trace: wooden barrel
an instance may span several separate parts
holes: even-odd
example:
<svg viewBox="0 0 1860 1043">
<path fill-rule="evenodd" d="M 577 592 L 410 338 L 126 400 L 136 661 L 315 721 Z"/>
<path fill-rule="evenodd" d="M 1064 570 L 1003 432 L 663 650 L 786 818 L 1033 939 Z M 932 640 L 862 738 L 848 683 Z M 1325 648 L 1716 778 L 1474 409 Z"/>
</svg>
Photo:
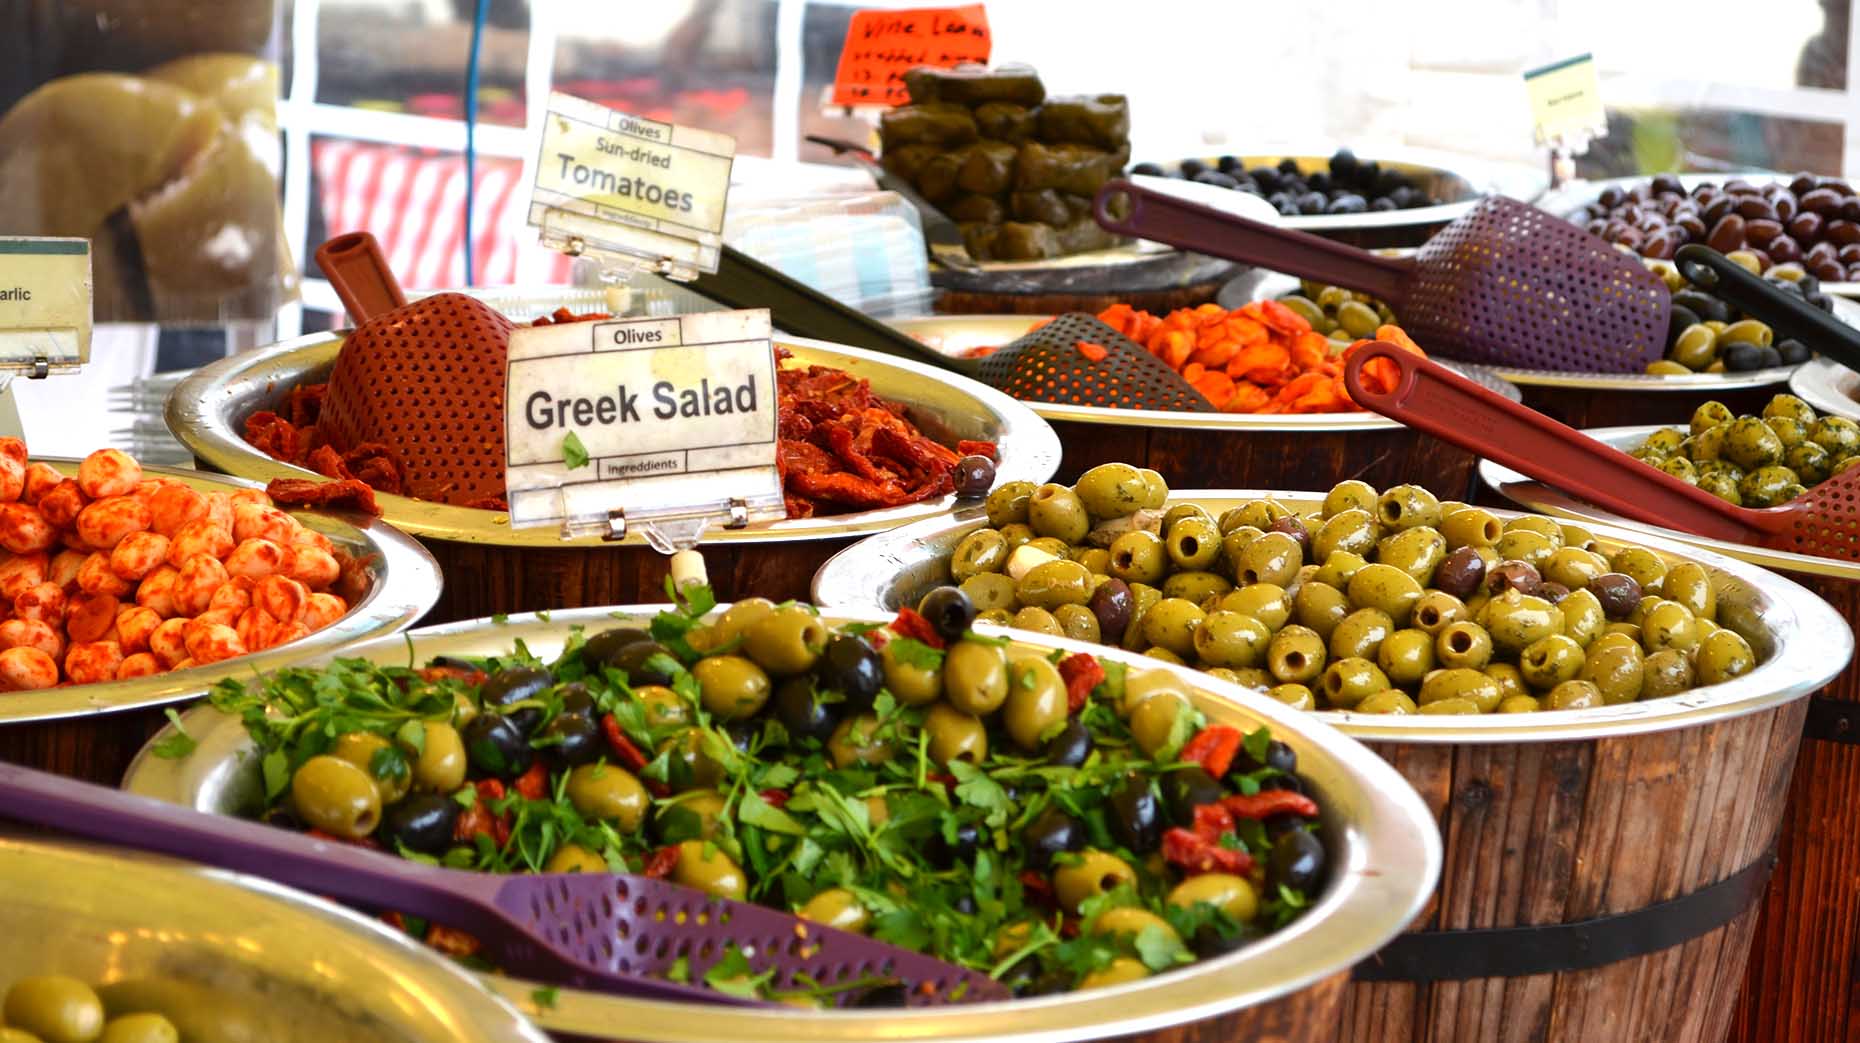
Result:
<svg viewBox="0 0 1860 1043">
<path fill-rule="evenodd" d="M 1544 972 L 1509 976 L 1355 982 L 1346 993 L 1337 1041 L 1377 1043 L 1717 1043 L 1729 1028 L 1773 843 L 1783 812 L 1807 701 L 1798 699 L 1772 709 L 1703 725 L 1647 734 L 1564 742 L 1466 745 L 1371 744 L 1411 781 L 1438 817 L 1447 848 L 1442 883 L 1433 906 L 1384 956 L 1403 953 L 1427 970 L 1467 974 L 1453 959 L 1488 968 L 1495 949 Z M 1679 934 L 1684 940 L 1627 958 L 1608 960 L 1608 940 L 1616 930 L 1643 935 Z M 1481 938 L 1460 932 L 1533 925 L 1566 929 Z M 1585 958 L 1573 924 L 1584 924 L 1595 945 Z M 1372 960 L 1358 969 L 1359 979 L 1393 971 Z M 1471 946 L 1474 958 L 1452 955 Z"/>
<path fill-rule="evenodd" d="M 1145 1033 L 1115 1037 L 1119 1043 L 1234 1043 L 1239 1040 L 1254 1043 L 1330 1043 L 1349 980 L 1348 972 L 1320 980 L 1286 997 L 1218 1017 Z"/>
</svg>

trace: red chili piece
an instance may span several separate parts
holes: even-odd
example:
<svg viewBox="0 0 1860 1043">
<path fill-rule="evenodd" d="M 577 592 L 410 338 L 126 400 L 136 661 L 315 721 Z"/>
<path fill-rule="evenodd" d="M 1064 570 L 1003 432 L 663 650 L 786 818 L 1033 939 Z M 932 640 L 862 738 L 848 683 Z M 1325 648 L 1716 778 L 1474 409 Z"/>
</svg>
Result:
<svg viewBox="0 0 1860 1043">
<path fill-rule="evenodd" d="M 615 716 L 611 713 L 603 716 L 601 722 L 602 730 L 608 744 L 616 759 L 629 771 L 638 772 L 648 763 L 648 759 L 639 749 L 623 732 Z"/>
<path fill-rule="evenodd" d="M 514 781 L 513 785 L 516 791 L 528 800 L 543 800 L 547 792 L 547 772 L 541 761 L 534 761 L 526 771 Z"/>
<path fill-rule="evenodd" d="M 1058 671 L 1066 684 L 1069 714 L 1077 714 L 1084 708 L 1091 692 L 1104 680 L 1106 673 L 1096 657 L 1088 653 L 1076 653 L 1059 662 Z"/>
<path fill-rule="evenodd" d="M 1218 724 L 1205 727 L 1186 743 L 1181 751 L 1179 759 L 1184 762 L 1200 764 L 1211 777 L 1217 780 L 1225 776 L 1242 745 L 1244 736 L 1238 729 L 1231 726 Z"/>
<path fill-rule="evenodd" d="M 675 844 L 655 850 L 648 856 L 642 870 L 642 876 L 654 879 L 664 878 L 670 874 L 679 861 L 679 848 Z"/>
<path fill-rule="evenodd" d="M 913 609 L 907 607 L 899 610 L 891 625 L 892 630 L 901 636 L 911 638 L 937 649 L 945 648 L 945 643 L 927 619 Z"/>
<path fill-rule="evenodd" d="M 1236 795 L 1223 798 L 1221 805 L 1237 819 L 1260 820 L 1276 814 L 1290 813 L 1309 818 L 1317 817 L 1319 813 L 1318 805 L 1310 798 L 1293 790 L 1264 790 L 1252 796 Z"/>
<path fill-rule="evenodd" d="M 1243 851 L 1229 849 L 1180 827 L 1167 830 L 1163 836 L 1162 849 L 1165 860 L 1190 875 L 1215 872 L 1243 875 L 1251 869 L 1253 859 Z"/>
</svg>

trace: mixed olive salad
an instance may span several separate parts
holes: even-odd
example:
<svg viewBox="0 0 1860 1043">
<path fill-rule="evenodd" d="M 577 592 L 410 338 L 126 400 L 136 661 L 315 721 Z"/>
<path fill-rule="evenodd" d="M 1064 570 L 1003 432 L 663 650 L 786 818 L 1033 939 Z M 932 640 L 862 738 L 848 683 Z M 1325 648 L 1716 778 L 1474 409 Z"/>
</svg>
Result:
<svg viewBox="0 0 1860 1043">
<path fill-rule="evenodd" d="M 1087 470 L 1075 486 L 1010 481 L 994 490 L 986 501 L 988 524 L 963 536 L 947 564 L 958 590 L 981 609 L 978 618 L 1017 628 L 1116 645 L 1258 688 L 1293 706 L 1401 714 L 1462 714 L 1580 709 L 1661 697 L 1734 678 L 1753 669 L 1757 658 L 1744 636 L 1717 624 L 1717 599 L 1710 575 L 1698 563 L 1671 563 L 1647 549 L 1629 546 L 1607 553 L 1586 529 L 1531 515 L 1504 520 L 1481 508 L 1439 500 L 1423 486 L 1400 485 L 1381 492 L 1358 480 L 1333 486 L 1317 511 L 1301 514 L 1272 499 L 1255 500 L 1214 515 L 1195 503 L 1168 504 L 1168 487 L 1156 472 L 1114 462 Z"/>
<path fill-rule="evenodd" d="M 213 705 L 241 717 L 260 752 L 270 821 L 456 868 L 496 872 L 630 871 L 776 907 L 989 973 L 1024 995 L 1126 982 L 1237 948 L 1293 920 L 1320 891 L 1328 867 L 1317 802 L 1300 776 L 1295 751 L 1267 734 L 1206 721 L 1171 671 L 1136 671 L 1089 654 L 1044 653 L 971 631 L 976 609 L 962 592 L 943 589 L 886 625 L 829 626 L 809 605 L 746 599 L 713 616 L 708 591 L 698 587 L 689 601 L 645 623 L 570 635 L 560 656 L 545 663 L 518 641 L 506 656 L 438 660 L 419 670 L 350 659 L 217 686 Z M 407 930 L 462 957 L 476 953 L 472 938 L 400 917 Z M 712 968 L 706 983 L 733 990 L 760 983 L 728 960 Z M 840 1001 L 901 1002 L 897 990 L 878 987 Z M 779 996 L 814 1003 L 824 995 Z"/>
<path fill-rule="evenodd" d="M 1630 452 L 1632 456 L 1737 506 L 1765 508 L 1784 504 L 1860 460 L 1860 425 L 1845 417 L 1820 415 L 1796 395 L 1778 394 L 1765 405 L 1761 415 L 1735 415 L 1717 400 L 1703 403 L 1694 412 L 1685 431 L 1667 427 L 1654 432 Z"/>
</svg>

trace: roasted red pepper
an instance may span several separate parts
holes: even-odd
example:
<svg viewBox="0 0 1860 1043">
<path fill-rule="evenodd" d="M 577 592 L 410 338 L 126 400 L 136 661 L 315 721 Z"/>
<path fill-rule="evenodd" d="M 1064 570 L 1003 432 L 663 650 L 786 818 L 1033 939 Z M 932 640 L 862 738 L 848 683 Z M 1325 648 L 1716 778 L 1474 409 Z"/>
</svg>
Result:
<svg viewBox="0 0 1860 1043">
<path fill-rule="evenodd" d="M 1244 737 L 1240 730 L 1231 726 L 1215 724 L 1205 727 L 1183 746 L 1178 759 L 1184 762 L 1199 764 L 1211 777 L 1217 780 L 1225 776 L 1242 745 Z"/>
<path fill-rule="evenodd" d="M 1252 796 L 1236 795 L 1223 798 L 1221 805 L 1237 819 L 1260 820 L 1276 814 L 1289 813 L 1309 818 L 1317 817 L 1320 809 L 1311 798 L 1291 790 L 1279 789 L 1275 790 L 1264 790 Z"/>
<path fill-rule="evenodd" d="M 945 641 L 940 637 L 927 619 L 912 608 L 907 607 L 899 610 L 896 616 L 890 625 L 892 630 L 900 636 L 913 639 L 940 650 L 945 647 Z"/>
<path fill-rule="evenodd" d="M 1234 817 L 1220 804 L 1205 804 L 1194 807 L 1193 813 L 1192 832 L 1203 839 L 1215 843 L 1223 834 L 1233 832 L 1235 827 Z"/>
<path fill-rule="evenodd" d="M 1104 680 L 1106 673 L 1096 657 L 1087 653 L 1076 653 L 1059 662 L 1058 671 L 1066 685 L 1069 714 L 1077 714 L 1084 708 L 1092 691 Z"/>
<path fill-rule="evenodd" d="M 649 762 L 643 752 L 626 736 L 614 715 L 610 713 L 603 716 L 601 720 L 601 727 L 608 745 L 617 761 L 629 771 L 638 772 Z"/>
<path fill-rule="evenodd" d="M 670 874 L 679 861 L 679 848 L 675 844 L 657 849 L 647 856 L 642 871 L 643 876 L 654 879 L 664 878 Z"/>
<path fill-rule="evenodd" d="M 541 761 L 534 761 L 526 771 L 514 781 L 513 788 L 527 800 L 543 800 L 548 793 L 548 778 L 546 769 Z"/>
<path fill-rule="evenodd" d="M 1230 849 L 1186 829 L 1172 828 L 1163 833 L 1162 850 L 1164 859 L 1188 875 L 1215 872 L 1243 875 L 1251 869 L 1253 859 L 1243 851 Z"/>
</svg>

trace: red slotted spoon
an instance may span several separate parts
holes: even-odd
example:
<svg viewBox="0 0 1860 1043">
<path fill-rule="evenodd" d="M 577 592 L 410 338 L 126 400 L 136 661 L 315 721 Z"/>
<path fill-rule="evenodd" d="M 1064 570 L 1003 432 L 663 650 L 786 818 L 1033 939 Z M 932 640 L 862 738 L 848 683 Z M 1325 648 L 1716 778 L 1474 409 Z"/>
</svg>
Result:
<svg viewBox="0 0 1860 1043">
<path fill-rule="evenodd" d="M 1345 366 L 1348 393 L 1358 404 L 1634 520 L 1704 537 L 1805 554 L 1860 562 L 1860 467 L 1833 476 L 1783 506 L 1761 510 L 1736 507 L 1605 444 L 1498 395 L 1396 345 L 1379 342 L 1360 348 Z M 1377 360 L 1395 366 L 1399 373 L 1390 392 L 1373 391 L 1362 382 L 1363 367 Z"/>
</svg>

